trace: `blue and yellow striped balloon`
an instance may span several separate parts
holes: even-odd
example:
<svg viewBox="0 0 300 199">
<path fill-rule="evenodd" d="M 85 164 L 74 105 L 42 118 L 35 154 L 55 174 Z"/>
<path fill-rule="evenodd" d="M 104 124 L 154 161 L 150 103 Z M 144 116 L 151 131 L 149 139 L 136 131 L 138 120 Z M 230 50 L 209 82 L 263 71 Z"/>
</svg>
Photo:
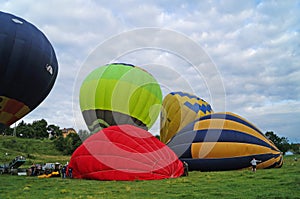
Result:
<svg viewBox="0 0 300 199">
<path fill-rule="evenodd" d="M 227 112 L 228 113 L 216 113 L 202 117 L 189 124 L 174 136 L 171 141 L 167 144 L 177 155 L 182 161 L 186 161 L 189 165 L 190 170 L 210 171 L 219 170 L 233 170 L 246 168 L 250 167 L 250 161 L 254 157 L 262 162 L 257 165 L 257 168 L 268 168 L 281 167 L 283 163 L 282 154 L 276 146 L 255 126 L 243 118 L 235 114 Z"/>
<path fill-rule="evenodd" d="M 166 143 L 180 130 L 185 126 L 196 119 L 203 116 L 213 113 L 211 106 L 207 102 L 200 98 L 192 94 L 187 93 L 183 92 L 171 92 L 164 98 L 162 106 L 160 126 L 161 126 L 160 134 L 160 138 L 162 142 Z"/>
</svg>

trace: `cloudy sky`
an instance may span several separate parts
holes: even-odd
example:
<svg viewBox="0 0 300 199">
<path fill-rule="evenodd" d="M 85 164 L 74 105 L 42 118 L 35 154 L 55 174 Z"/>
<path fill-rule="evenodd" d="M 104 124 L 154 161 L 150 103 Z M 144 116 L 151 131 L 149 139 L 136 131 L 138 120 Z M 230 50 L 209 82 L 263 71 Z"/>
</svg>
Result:
<svg viewBox="0 0 300 199">
<path fill-rule="evenodd" d="M 215 112 L 227 111 L 235 113 L 245 118 L 254 124 L 264 132 L 273 131 L 280 136 L 288 137 L 289 141 L 300 142 L 300 11 L 300 1 L 253 1 L 226 0 L 222 1 L 175 1 L 171 0 L 143 1 L 118 1 L 66 0 L 36 1 L 32 0 L 12 1 L 0 0 L 0 10 L 22 17 L 36 26 L 47 36 L 55 49 L 59 65 L 59 73 L 54 87 L 43 103 L 23 119 L 26 123 L 44 118 L 51 124 L 55 124 L 61 127 L 72 127 L 77 130 L 86 128 L 79 110 L 78 97 L 78 90 L 84 77 L 94 68 L 110 62 L 122 62 L 129 63 L 143 67 L 153 74 L 161 85 L 164 97 L 170 91 L 185 91 L 193 93 L 211 103 Z M 149 131 L 153 134 L 158 134 L 160 126 L 156 125 Z"/>
</svg>

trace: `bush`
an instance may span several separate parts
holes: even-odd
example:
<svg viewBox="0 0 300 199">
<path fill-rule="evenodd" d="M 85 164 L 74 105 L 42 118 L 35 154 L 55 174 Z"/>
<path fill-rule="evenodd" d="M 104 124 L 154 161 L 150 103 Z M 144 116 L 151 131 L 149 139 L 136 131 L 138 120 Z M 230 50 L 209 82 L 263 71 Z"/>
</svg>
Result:
<svg viewBox="0 0 300 199">
<path fill-rule="evenodd" d="M 82 144 L 82 142 L 78 134 L 74 133 L 70 133 L 66 138 L 64 138 L 61 136 L 57 138 L 56 137 L 55 144 L 56 148 L 60 151 L 62 151 L 64 155 L 71 155 L 76 149 L 76 148 Z"/>
</svg>

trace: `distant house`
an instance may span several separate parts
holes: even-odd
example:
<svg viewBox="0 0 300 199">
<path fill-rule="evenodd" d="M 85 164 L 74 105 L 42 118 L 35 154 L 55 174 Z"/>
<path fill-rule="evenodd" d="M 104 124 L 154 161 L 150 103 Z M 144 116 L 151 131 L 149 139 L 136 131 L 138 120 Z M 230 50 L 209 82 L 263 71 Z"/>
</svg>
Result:
<svg viewBox="0 0 300 199">
<path fill-rule="evenodd" d="M 76 129 L 70 128 L 65 128 L 61 130 L 62 132 L 63 137 L 66 138 L 68 134 L 69 135 L 71 133 L 76 133 L 74 134 L 78 133 L 74 130 Z"/>
</svg>

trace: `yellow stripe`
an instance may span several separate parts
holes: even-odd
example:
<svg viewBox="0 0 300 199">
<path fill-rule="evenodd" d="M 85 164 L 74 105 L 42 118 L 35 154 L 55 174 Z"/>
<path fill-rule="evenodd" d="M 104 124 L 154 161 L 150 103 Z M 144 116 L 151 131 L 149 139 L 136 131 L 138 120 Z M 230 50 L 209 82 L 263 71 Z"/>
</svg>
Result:
<svg viewBox="0 0 300 199">
<path fill-rule="evenodd" d="M 201 120 L 195 123 L 194 128 L 195 132 L 197 130 L 216 129 L 232 130 L 241 132 L 246 134 L 251 135 L 267 143 L 275 148 L 276 148 L 268 139 L 255 130 L 241 123 L 230 120 L 218 119 L 208 119 L 206 120 Z"/>
<path fill-rule="evenodd" d="M 0 112 L 0 123 L 7 125 L 7 122 L 10 121 L 13 116 L 11 113 L 4 112 Z"/>
<path fill-rule="evenodd" d="M 170 139 L 177 133 L 180 123 L 181 118 L 181 114 L 176 113 L 179 111 L 179 106 L 178 106 L 177 110 L 175 105 L 176 101 L 174 101 L 174 103 L 172 107 L 169 107 L 169 110 L 166 109 L 165 119 L 165 123 L 160 127 L 162 128 L 161 130 L 162 142 L 166 143 L 169 139 Z M 171 117 L 175 115 L 178 115 L 178 117 Z"/>
<path fill-rule="evenodd" d="M 281 156 L 280 156 L 276 158 L 272 158 L 268 160 L 258 164 L 257 167 L 258 169 L 267 168 L 273 165 L 277 162 L 279 163 L 280 159 Z"/>
<path fill-rule="evenodd" d="M 278 164 L 279 162 L 278 166 L 275 167 L 278 168 L 282 166 L 283 164 L 283 156 L 282 155 L 277 158 L 278 160 Z"/>
<path fill-rule="evenodd" d="M 208 105 L 208 103 L 200 99 L 200 100 L 195 98 L 191 98 L 187 96 L 182 96 L 178 94 L 174 95 L 172 95 L 178 98 L 178 101 L 182 102 L 181 103 L 181 104 L 185 104 L 183 103 L 187 101 L 190 102 L 191 104 L 195 104 L 195 103 L 199 104 L 203 104 Z M 187 93 L 188 94 L 192 96 L 194 95 Z"/>
<path fill-rule="evenodd" d="M 15 115 L 17 118 L 21 118 L 25 115 L 30 112 L 30 108 L 28 106 L 24 105 L 23 106 Z"/>
<path fill-rule="evenodd" d="M 279 152 L 274 151 L 267 147 L 262 146 L 258 145 L 242 143 L 226 142 L 206 142 L 202 143 L 193 143 L 191 147 L 191 150 L 192 158 L 221 158 L 238 157 L 245 156 L 271 153 L 274 154 L 278 154 Z"/>
<path fill-rule="evenodd" d="M 181 107 L 177 98 L 170 94 L 168 94 L 163 101 L 163 105 L 165 112 L 164 116 L 165 118 L 165 123 L 161 125 L 161 141 L 165 143 L 166 143 L 177 133 L 179 128 L 180 128 L 182 112 L 181 114 Z"/>
<path fill-rule="evenodd" d="M 0 97 L 2 100 L 0 102 L 0 111 L 3 110 L 6 105 L 6 104 L 9 99 L 10 98 L 8 98 L 4 96 L 0 96 Z"/>
</svg>

